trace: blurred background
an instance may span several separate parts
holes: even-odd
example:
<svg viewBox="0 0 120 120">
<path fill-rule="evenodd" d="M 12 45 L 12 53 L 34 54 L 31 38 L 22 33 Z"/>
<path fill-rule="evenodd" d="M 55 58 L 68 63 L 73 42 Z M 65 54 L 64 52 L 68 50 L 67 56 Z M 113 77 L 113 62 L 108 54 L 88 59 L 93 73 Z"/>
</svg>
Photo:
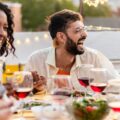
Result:
<svg viewBox="0 0 120 120">
<path fill-rule="evenodd" d="M 107 27 L 111 27 L 118 28 L 116 27 L 120 26 L 120 0 L 0 0 L 1 1 L 7 4 L 11 9 L 13 11 L 15 23 L 15 31 L 46 31 L 47 29 L 47 25 L 45 21 L 46 17 L 53 13 L 66 8 L 69 9 L 79 12 L 84 16 L 84 21 L 86 25 L 100 26 Z"/>
<path fill-rule="evenodd" d="M 47 30 L 47 24 L 45 20 L 49 15 L 63 9 L 70 9 L 78 12 L 81 13 L 84 18 L 84 24 L 87 26 L 88 30 L 88 35 L 87 39 L 85 43 L 86 46 L 91 47 L 97 49 L 106 55 L 113 63 L 116 69 L 120 72 L 120 46 L 119 48 L 120 42 L 120 0 L 0 0 L 0 2 L 7 4 L 12 11 L 14 15 L 14 21 L 15 25 L 14 29 L 15 33 L 14 32 L 15 41 L 16 53 L 17 57 L 10 55 L 5 59 L 5 63 L 9 65 L 10 64 L 14 65 L 17 64 L 25 64 L 29 55 L 36 50 L 52 46 L 52 41 L 50 36 Z M 15 68 L 11 68 L 13 69 L 12 71 L 16 70 Z M 10 72 L 10 69 L 7 70 Z"/>
</svg>

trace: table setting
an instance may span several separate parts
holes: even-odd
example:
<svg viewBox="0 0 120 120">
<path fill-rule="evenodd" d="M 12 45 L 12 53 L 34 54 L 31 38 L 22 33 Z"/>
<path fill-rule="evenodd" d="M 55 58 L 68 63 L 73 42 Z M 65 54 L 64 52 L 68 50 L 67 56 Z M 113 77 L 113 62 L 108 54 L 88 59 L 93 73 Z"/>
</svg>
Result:
<svg viewBox="0 0 120 120">
<path fill-rule="evenodd" d="M 120 97 L 115 97 L 120 95 L 119 93 L 120 79 L 112 79 L 107 81 L 109 82 L 106 82 L 107 77 L 107 70 L 103 68 L 95 68 L 91 67 L 89 70 L 89 73 L 87 77 L 87 81 L 88 85 L 83 85 L 86 83 L 86 79 L 82 79 L 81 83 L 80 80 L 80 76 L 77 75 L 77 78 L 81 86 L 84 88 L 84 92 L 78 91 L 77 91 L 73 88 L 70 76 L 66 75 L 57 75 L 51 76 L 52 84 L 52 89 L 49 91 L 45 90 L 45 89 L 33 95 L 31 91 L 32 91 L 33 87 L 33 80 L 31 76 L 30 72 L 15 72 L 14 75 L 14 82 L 12 81 L 16 90 L 16 95 L 18 96 L 19 100 L 16 101 L 16 104 L 21 104 L 22 102 L 22 105 L 18 105 L 12 116 L 11 120 L 97 120 L 119 120 L 120 118 L 120 114 L 119 116 L 120 110 Z M 116 89 L 114 93 L 114 91 L 112 91 L 111 87 Z M 93 87 L 93 83 L 98 86 L 93 88 Z M 86 78 L 83 74 L 81 78 Z M 99 82 L 98 78 L 102 80 Z M 90 87 L 91 91 L 89 93 L 89 89 Z M 96 75 L 98 77 L 95 77 L 95 73 Z M 105 83 L 105 87 L 103 86 Z M 14 107 L 16 106 L 15 104 Z"/>
</svg>

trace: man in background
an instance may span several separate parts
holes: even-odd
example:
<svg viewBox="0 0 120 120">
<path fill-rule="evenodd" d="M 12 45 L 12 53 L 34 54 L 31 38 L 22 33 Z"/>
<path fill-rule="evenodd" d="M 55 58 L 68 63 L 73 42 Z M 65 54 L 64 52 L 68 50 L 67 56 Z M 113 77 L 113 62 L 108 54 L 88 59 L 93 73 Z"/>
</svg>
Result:
<svg viewBox="0 0 120 120">
<path fill-rule="evenodd" d="M 45 85 L 45 80 L 51 76 L 54 75 L 71 75 L 72 79 L 71 80 L 74 89 L 80 90 L 82 88 L 81 87 L 76 77 L 76 75 L 82 64 L 93 64 L 95 68 L 96 67 L 105 68 L 109 71 L 109 79 L 119 77 L 119 75 L 114 68 L 112 64 L 103 54 L 98 51 L 84 46 L 84 41 L 86 40 L 87 36 L 87 35 L 84 24 L 83 25 L 83 20 L 82 16 L 78 13 L 70 10 L 64 9 L 66 10 L 59 11 L 48 17 L 48 29 L 53 40 L 54 47 L 49 48 L 40 50 L 35 52 L 30 56 L 28 61 L 25 67 L 26 70 L 31 71 L 37 71 L 32 73 L 34 74 L 35 81 L 36 87 L 38 91 L 45 87 L 42 86 Z M 51 80 L 47 79 L 47 87 L 50 88 L 51 86 Z"/>
</svg>

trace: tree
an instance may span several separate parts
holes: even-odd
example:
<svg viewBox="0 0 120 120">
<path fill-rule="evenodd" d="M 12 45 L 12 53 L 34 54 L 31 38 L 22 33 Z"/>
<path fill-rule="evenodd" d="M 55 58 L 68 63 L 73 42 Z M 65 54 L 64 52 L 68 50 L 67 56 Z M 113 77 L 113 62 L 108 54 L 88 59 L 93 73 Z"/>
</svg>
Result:
<svg viewBox="0 0 120 120">
<path fill-rule="evenodd" d="M 46 23 L 45 21 L 46 17 L 55 12 L 66 8 L 73 10 L 75 10 L 76 12 L 77 9 L 73 4 L 71 0 L 8 0 L 14 2 L 18 2 L 22 4 L 22 15 L 23 29 L 26 30 L 34 31 L 37 30 L 46 30 Z"/>
</svg>

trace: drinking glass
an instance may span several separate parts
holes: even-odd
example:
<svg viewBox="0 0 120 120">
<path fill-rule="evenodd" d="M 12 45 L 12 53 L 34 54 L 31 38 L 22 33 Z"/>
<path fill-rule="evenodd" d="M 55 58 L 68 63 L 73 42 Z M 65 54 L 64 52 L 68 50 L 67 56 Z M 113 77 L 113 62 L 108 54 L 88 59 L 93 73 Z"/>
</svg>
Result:
<svg viewBox="0 0 120 120">
<path fill-rule="evenodd" d="M 113 113 L 112 118 L 118 120 L 120 119 L 120 77 L 119 79 L 115 79 L 109 80 L 108 85 L 110 87 L 112 87 L 110 88 L 115 90 L 115 93 L 114 91 L 110 93 L 110 91 L 107 95 L 107 98 L 109 107 L 111 108 Z"/>
<path fill-rule="evenodd" d="M 90 86 L 91 88 L 95 93 L 95 97 L 96 97 L 100 98 L 101 96 L 101 94 L 100 93 L 104 91 L 104 90 L 107 86 L 108 76 L 108 70 L 104 68 L 92 68 L 90 71 L 90 75 L 92 79 L 90 82 Z"/>
<path fill-rule="evenodd" d="M 88 90 L 87 92 L 87 87 L 88 87 L 90 82 L 88 81 L 92 80 L 90 77 L 90 68 L 91 70 L 94 66 L 91 64 L 82 64 L 79 69 L 77 73 L 77 78 L 79 82 L 79 84 L 85 88 L 85 93 L 84 91 L 85 95 L 85 97 L 86 97 Z"/>
<path fill-rule="evenodd" d="M 16 71 L 18 72 L 14 72 L 13 78 L 14 76 L 13 81 L 13 83 L 12 83 L 14 87 L 15 93 L 23 104 L 24 102 L 24 98 L 26 98 L 32 90 L 33 88 L 33 78 L 31 72 L 25 71 Z M 23 113 L 21 109 L 21 115 L 20 120 L 24 120 L 26 118 L 23 117 Z"/>
<path fill-rule="evenodd" d="M 70 78 L 70 76 L 68 75 L 53 75 L 51 79 L 52 83 L 51 87 L 52 87 L 50 94 L 52 94 L 53 98 L 59 105 L 64 103 L 65 101 L 68 97 L 69 96 L 71 96 L 72 90 L 72 84 Z"/>
</svg>

